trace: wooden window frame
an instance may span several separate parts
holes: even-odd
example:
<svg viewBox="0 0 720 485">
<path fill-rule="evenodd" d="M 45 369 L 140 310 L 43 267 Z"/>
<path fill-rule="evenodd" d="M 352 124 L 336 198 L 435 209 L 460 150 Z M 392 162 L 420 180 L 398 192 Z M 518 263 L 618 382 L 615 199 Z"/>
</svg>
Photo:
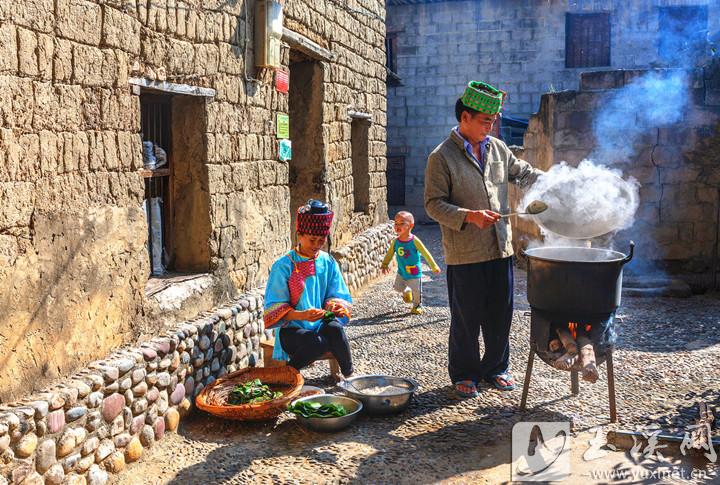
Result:
<svg viewBox="0 0 720 485">
<path fill-rule="evenodd" d="M 397 73 L 397 54 L 398 32 L 387 32 L 385 41 L 386 57 L 386 68 L 387 76 L 386 81 L 389 86 L 398 86 L 402 85 L 402 81 L 400 77 Z"/>
</svg>

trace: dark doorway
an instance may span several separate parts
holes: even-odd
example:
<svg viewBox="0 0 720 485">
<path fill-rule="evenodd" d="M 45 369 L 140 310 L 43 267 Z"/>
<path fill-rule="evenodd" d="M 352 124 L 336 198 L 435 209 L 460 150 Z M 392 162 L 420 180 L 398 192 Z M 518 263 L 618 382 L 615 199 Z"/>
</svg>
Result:
<svg viewBox="0 0 720 485">
<path fill-rule="evenodd" d="M 290 66 L 289 112 L 290 126 L 290 137 L 292 145 L 292 158 L 289 163 L 290 216 L 291 222 L 290 235 L 293 246 L 295 242 L 295 225 L 297 208 L 312 198 L 326 201 L 327 193 L 325 183 L 325 163 L 323 145 L 322 120 L 323 92 L 322 88 L 323 70 L 321 63 L 305 57 L 291 49 Z"/>
</svg>

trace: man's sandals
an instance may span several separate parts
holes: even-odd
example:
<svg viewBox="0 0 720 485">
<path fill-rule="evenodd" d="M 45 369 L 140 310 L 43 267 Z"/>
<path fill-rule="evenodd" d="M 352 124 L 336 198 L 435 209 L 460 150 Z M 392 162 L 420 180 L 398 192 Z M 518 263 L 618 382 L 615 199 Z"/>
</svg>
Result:
<svg viewBox="0 0 720 485">
<path fill-rule="evenodd" d="M 513 376 L 508 372 L 491 377 L 487 381 L 492 384 L 496 389 L 503 391 L 509 391 L 515 389 L 515 382 Z"/>
<path fill-rule="evenodd" d="M 478 396 L 478 392 L 476 384 L 470 380 L 463 380 L 455 383 L 454 386 L 455 393 L 458 397 L 463 398 L 472 398 Z"/>
</svg>

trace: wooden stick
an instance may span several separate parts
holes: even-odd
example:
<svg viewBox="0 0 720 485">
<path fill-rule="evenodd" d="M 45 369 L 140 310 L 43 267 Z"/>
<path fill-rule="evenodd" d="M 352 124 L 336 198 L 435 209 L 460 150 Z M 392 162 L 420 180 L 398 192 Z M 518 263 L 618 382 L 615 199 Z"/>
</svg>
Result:
<svg viewBox="0 0 720 485">
<path fill-rule="evenodd" d="M 579 363 L 581 370 L 583 380 L 593 383 L 597 381 L 599 377 L 593 345 L 588 336 L 583 334 L 578 334 L 577 339 L 577 344 L 580 348 Z"/>
<path fill-rule="evenodd" d="M 556 331 L 563 345 L 568 353 L 573 354 L 577 354 L 578 350 L 577 345 L 569 330 L 566 328 L 558 328 Z"/>
<path fill-rule="evenodd" d="M 556 331 L 566 351 L 565 354 L 554 362 L 554 367 L 560 370 L 570 370 L 577 360 L 577 344 L 567 328 L 558 328 Z"/>
<path fill-rule="evenodd" d="M 562 348 L 562 344 L 559 339 L 551 339 L 548 345 L 550 351 L 553 352 L 559 352 Z"/>
</svg>

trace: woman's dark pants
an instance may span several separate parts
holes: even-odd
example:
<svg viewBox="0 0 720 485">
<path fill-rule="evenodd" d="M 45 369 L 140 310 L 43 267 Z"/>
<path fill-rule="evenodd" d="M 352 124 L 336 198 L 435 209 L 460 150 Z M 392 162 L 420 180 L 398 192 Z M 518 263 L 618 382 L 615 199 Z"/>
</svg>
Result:
<svg viewBox="0 0 720 485">
<path fill-rule="evenodd" d="M 451 318 L 449 342 L 449 375 L 453 383 L 463 380 L 470 380 L 477 383 L 481 380 L 488 380 L 509 370 L 509 335 L 513 310 L 513 272 L 512 257 L 478 263 L 447 266 L 447 281 Z M 485 348 L 484 356 L 480 357 L 479 346 L 479 336 L 481 330 Z"/>
<path fill-rule="evenodd" d="M 346 376 L 352 374 L 353 370 L 349 344 L 344 328 L 336 319 L 332 321 L 323 323 L 317 331 L 306 329 L 288 327 L 280 329 L 279 336 L 281 345 L 290 358 L 289 365 L 299 370 L 307 366 L 329 351 L 337 359 L 341 372 Z"/>
</svg>

